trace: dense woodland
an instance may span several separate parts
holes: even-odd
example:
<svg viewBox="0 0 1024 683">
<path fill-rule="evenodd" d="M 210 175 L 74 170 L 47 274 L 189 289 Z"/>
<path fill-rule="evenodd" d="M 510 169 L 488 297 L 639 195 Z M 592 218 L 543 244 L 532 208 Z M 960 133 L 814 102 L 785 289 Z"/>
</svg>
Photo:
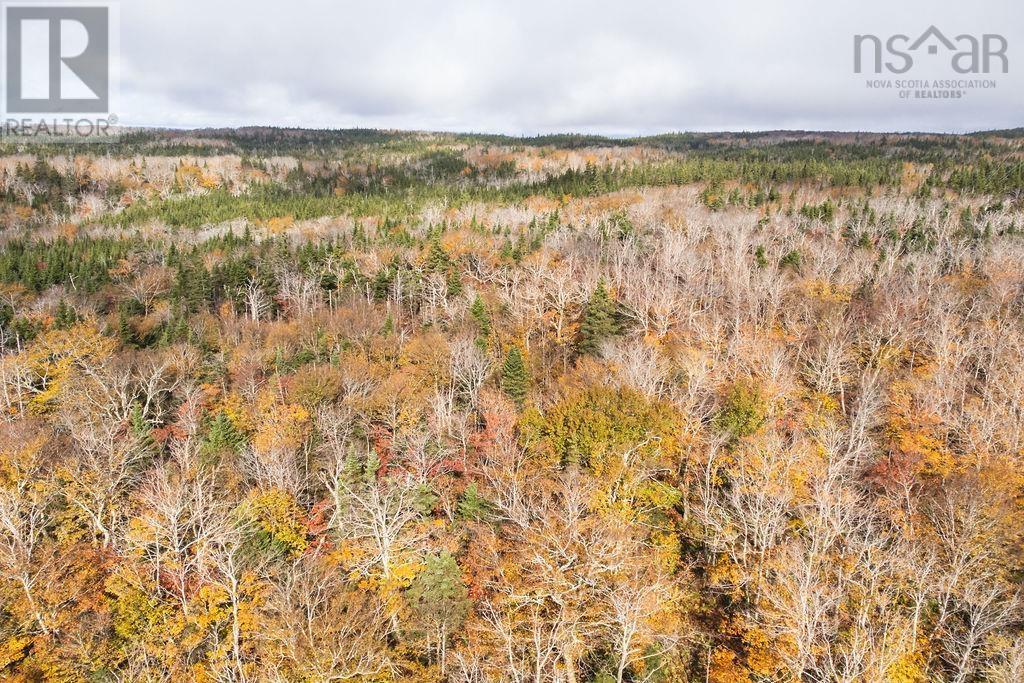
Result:
<svg viewBox="0 0 1024 683">
<path fill-rule="evenodd" d="M 1019 130 L 964 136 L 791 133 L 669 135 L 620 141 L 592 136 L 510 137 L 369 131 L 240 130 L 128 131 L 117 145 L 0 148 L 0 676 L 9 681 L 128 681 L 701 683 L 1024 681 L 1024 135 Z"/>
</svg>

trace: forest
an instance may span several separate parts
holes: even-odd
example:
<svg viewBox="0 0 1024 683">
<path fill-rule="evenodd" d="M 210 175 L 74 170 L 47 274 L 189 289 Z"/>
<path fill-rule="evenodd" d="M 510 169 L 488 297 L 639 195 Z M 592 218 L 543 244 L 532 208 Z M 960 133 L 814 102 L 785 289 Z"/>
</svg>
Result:
<svg viewBox="0 0 1024 683">
<path fill-rule="evenodd" d="M 616 139 L 590 135 L 510 136 L 364 130 L 241 129 L 129 130 L 113 145 L 0 146 L 0 679 L 13 682 L 534 683 L 1021 683 L 1024 673 L 1024 131 L 1011 130 L 965 135 L 782 132 L 681 134 Z"/>
</svg>

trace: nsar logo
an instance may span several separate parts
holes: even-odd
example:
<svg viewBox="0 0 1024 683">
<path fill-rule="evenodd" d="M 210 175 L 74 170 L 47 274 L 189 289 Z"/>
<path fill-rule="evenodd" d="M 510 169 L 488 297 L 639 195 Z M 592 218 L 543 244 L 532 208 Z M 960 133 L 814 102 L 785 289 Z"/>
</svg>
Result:
<svg viewBox="0 0 1024 683">
<path fill-rule="evenodd" d="M 915 58 L 924 47 L 929 55 L 938 55 L 940 50 L 949 55 L 951 68 L 959 74 L 991 73 L 994 67 L 1000 68 L 1002 73 L 1007 73 L 1009 65 L 1007 54 L 1008 44 L 1004 36 L 997 34 L 984 34 L 979 37 L 967 34 L 957 35 L 952 41 L 933 25 L 912 42 L 910 37 L 903 34 L 896 34 L 884 41 L 876 35 L 864 34 L 854 36 L 854 68 L 856 73 L 862 73 L 866 54 L 874 74 L 883 73 L 883 68 L 893 74 L 903 74 L 913 68 Z"/>
</svg>

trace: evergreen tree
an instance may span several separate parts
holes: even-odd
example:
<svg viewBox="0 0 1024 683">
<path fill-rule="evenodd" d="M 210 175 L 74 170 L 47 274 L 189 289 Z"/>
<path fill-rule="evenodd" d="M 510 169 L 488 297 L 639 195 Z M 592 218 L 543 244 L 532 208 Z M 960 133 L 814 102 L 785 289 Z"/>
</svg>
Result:
<svg viewBox="0 0 1024 683">
<path fill-rule="evenodd" d="M 380 270 L 373 279 L 371 286 L 374 298 L 378 301 L 383 301 L 388 297 L 395 274 L 390 265 Z"/>
<path fill-rule="evenodd" d="M 477 346 L 482 349 L 486 349 L 491 330 L 491 321 L 489 313 L 482 299 L 477 295 L 471 305 L 469 311 L 471 316 L 476 323 L 479 329 L 479 334 L 476 340 Z"/>
<path fill-rule="evenodd" d="M 428 253 L 426 267 L 433 272 L 443 272 L 450 266 L 450 258 L 437 238 L 431 240 L 430 248 Z"/>
<path fill-rule="evenodd" d="M 512 347 L 505 360 L 502 368 L 501 387 L 505 394 L 517 404 L 521 408 L 525 400 L 529 381 L 529 375 L 522 355 L 518 347 Z"/>
<path fill-rule="evenodd" d="M 765 251 L 764 247 L 759 245 L 756 249 L 754 256 L 755 260 L 755 264 L 758 269 L 764 269 L 768 266 L 768 262 Z"/>
<path fill-rule="evenodd" d="M 143 414 L 142 407 L 137 400 L 133 405 L 129 418 L 130 428 L 133 436 L 143 442 L 148 444 L 152 444 L 151 428 Z"/>
<path fill-rule="evenodd" d="M 133 404 L 129 419 L 128 430 L 135 446 L 144 457 L 138 465 L 141 470 L 149 459 L 157 453 L 157 444 L 152 435 L 152 428 L 144 415 L 141 404 L 137 401 Z"/>
<path fill-rule="evenodd" d="M 157 343 L 162 346 L 167 346 L 190 338 L 190 329 L 187 315 L 183 310 L 179 309 L 174 311 L 170 319 L 162 327 L 157 339 Z"/>
<path fill-rule="evenodd" d="M 579 352 L 586 354 L 595 354 L 602 342 L 616 335 L 621 331 L 617 318 L 615 303 L 610 297 L 602 279 L 586 305 L 580 331 Z"/>
<path fill-rule="evenodd" d="M 117 331 L 119 337 L 124 345 L 130 347 L 134 347 L 138 345 L 138 339 L 134 328 L 131 321 L 131 317 L 128 308 L 122 305 L 118 305 L 118 312 Z"/>
<path fill-rule="evenodd" d="M 198 257 L 193 257 L 179 265 L 171 295 L 171 303 L 183 305 L 188 314 L 207 309 L 212 293 L 209 273 Z"/>
<path fill-rule="evenodd" d="M 476 482 L 471 482 L 465 490 L 457 506 L 458 515 L 463 519 L 477 521 L 487 521 L 492 518 L 493 510 L 493 504 L 480 494 Z"/>
<path fill-rule="evenodd" d="M 245 438 L 234 425 L 228 416 L 221 411 L 210 423 L 208 431 L 201 445 L 200 451 L 205 458 L 216 457 L 226 452 L 239 451 L 244 443 Z"/>
<path fill-rule="evenodd" d="M 63 298 L 59 303 L 54 318 L 54 326 L 58 329 L 68 329 L 78 322 L 79 318 L 73 307 L 70 306 Z"/>
<path fill-rule="evenodd" d="M 450 268 L 446 281 L 449 296 L 453 297 L 457 297 L 463 292 L 463 285 L 458 270 L 454 268 Z"/>
<path fill-rule="evenodd" d="M 416 623 L 420 628 L 422 635 L 433 644 L 442 670 L 444 671 L 448 640 L 452 634 L 460 629 L 468 614 L 471 603 L 461 570 L 455 559 L 449 552 L 445 551 L 438 555 L 429 555 L 424 558 L 425 567 L 412 582 L 406 594 Z"/>
</svg>

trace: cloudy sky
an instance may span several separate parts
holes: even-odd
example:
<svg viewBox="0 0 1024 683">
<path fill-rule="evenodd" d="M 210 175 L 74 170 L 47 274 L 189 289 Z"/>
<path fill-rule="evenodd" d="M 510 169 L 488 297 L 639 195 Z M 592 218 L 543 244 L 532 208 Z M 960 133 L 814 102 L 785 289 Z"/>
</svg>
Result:
<svg viewBox="0 0 1024 683">
<path fill-rule="evenodd" d="M 125 0 L 120 8 L 121 64 L 119 115 L 124 124 L 184 127 L 258 125 L 321 127 L 370 127 L 530 134 L 569 131 L 623 135 L 673 131 L 784 129 L 968 131 L 1024 125 L 1024 10 L 1020 0 L 858 0 L 854 1 L 792 0 L 633 0 L 629 2 L 534 0 L 280 0 Z M 995 88 L 967 91 L 957 100 L 900 99 L 898 89 L 868 89 L 868 75 L 853 72 L 853 34 L 918 36 L 932 24 L 947 35 L 999 33 L 1008 41 L 1009 73 L 991 73 Z M 945 49 L 933 57 L 922 50 L 909 73 L 878 76 L 885 79 L 968 78 L 952 71 Z"/>
</svg>

